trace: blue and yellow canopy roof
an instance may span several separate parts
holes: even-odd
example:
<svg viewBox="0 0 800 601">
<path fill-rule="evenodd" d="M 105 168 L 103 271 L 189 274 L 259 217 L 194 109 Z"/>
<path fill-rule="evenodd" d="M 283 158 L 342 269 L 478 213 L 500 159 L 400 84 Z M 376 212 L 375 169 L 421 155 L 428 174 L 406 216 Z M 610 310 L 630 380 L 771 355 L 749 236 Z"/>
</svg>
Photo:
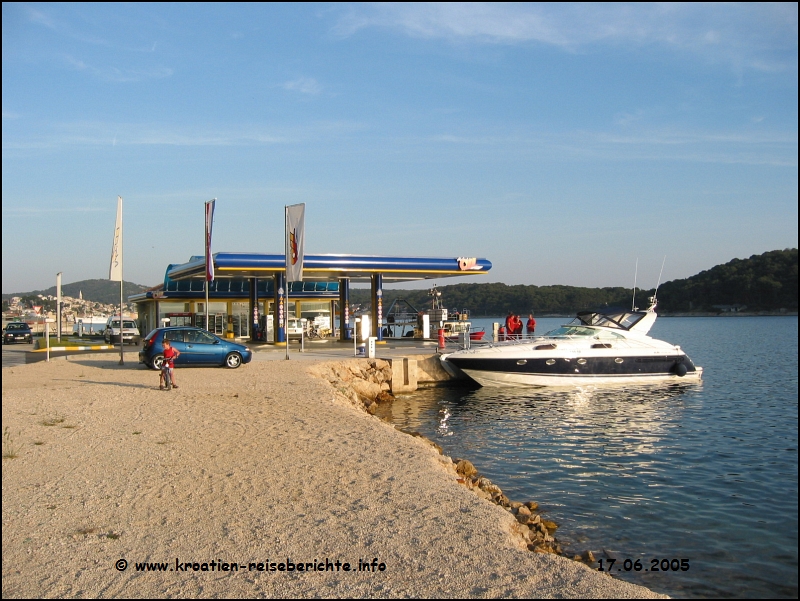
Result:
<svg viewBox="0 0 800 601">
<path fill-rule="evenodd" d="M 474 275 L 489 272 L 492 263 L 486 259 L 470 257 L 437 258 L 423 257 L 394 257 L 328 254 L 324 255 L 305 255 L 303 265 L 303 280 L 322 281 L 348 278 L 354 282 L 368 282 L 373 274 L 380 273 L 385 283 Z M 285 258 L 284 254 L 226 253 L 221 252 L 213 255 L 215 278 L 236 278 L 269 277 L 276 272 L 285 272 Z M 205 278 L 205 261 L 203 257 L 194 257 L 185 264 L 170 266 L 166 274 L 170 280 Z"/>
</svg>

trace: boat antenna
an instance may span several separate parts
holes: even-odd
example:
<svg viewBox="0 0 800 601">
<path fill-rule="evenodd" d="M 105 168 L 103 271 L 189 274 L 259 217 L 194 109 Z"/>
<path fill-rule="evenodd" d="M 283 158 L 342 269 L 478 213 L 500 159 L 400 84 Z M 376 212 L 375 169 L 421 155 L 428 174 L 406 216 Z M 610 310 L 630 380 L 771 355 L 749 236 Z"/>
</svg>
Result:
<svg viewBox="0 0 800 601">
<path fill-rule="evenodd" d="M 637 309 L 635 305 L 635 299 L 636 287 L 638 271 L 638 257 L 637 257 L 635 266 L 635 270 L 634 285 L 633 289 L 632 308 L 632 312 L 635 312 Z"/>
<path fill-rule="evenodd" d="M 660 288 L 660 283 L 663 272 L 664 265 L 666 260 L 666 254 L 663 260 L 658 280 L 657 286 L 656 286 L 653 298 L 653 304 L 655 304 L 657 297 L 657 293 L 659 286 Z"/>
</svg>

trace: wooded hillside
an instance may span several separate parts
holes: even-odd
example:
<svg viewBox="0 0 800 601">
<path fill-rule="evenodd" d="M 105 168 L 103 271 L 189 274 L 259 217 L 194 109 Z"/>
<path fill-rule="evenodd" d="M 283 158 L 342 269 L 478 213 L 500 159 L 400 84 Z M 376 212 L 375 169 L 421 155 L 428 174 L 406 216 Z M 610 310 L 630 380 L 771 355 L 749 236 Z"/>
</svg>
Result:
<svg viewBox="0 0 800 601">
<path fill-rule="evenodd" d="M 112 281 L 105 279 L 89 279 L 62 285 L 62 296 L 69 296 L 77 299 L 81 293 L 84 300 L 90 300 L 94 302 L 110 304 L 119 303 L 120 297 L 120 289 L 119 282 Z M 57 295 L 56 286 L 47 289 L 23 293 L 5 294 L 1 295 L 4 301 L 13 296 L 26 297 L 40 295 Z M 148 287 L 125 281 L 123 285 L 123 292 L 125 303 L 130 295 L 136 294 L 148 289 Z"/>
<path fill-rule="evenodd" d="M 797 248 L 773 251 L 743 259 L 736 259 L 686 279 L 675 280 L 661 284 L 658 293 L 659 313 L 690 312 L 717 312 L 734 309 L 752 311 L 798 311 L 798 285 Z M 632 303 L 632 290 L 620 287 L 608 288 L 588 288 L 565 286 L 508 285 L 500 283 L 440 285 L 444 308 L 461 310 L 467 307 L 474 316 L 504 316 L 510 311 L 523 315 L 533 312 L 540 315 L 550 314 L 569 315 L 582 311 L 611 307 L 630 308 Z M 431 300 L 427 290 L 384 290 L 384 312 L 388 311 L 391 303 L 401 297 L 417 309 L 430 308 Z M 353 290 L 350 302 L 368 304 L 369 290 Z M 655 292 L 651 290 L 637 290 L 636 301 L 640 308 L 646 307 L 648 297 Z"/>
<path fill-rule="evenodd" d="M 773 311 L 781 309 L 798 311 L 798 249 L 792 249 L 771 251 L 745 259 L 735 259 L 686 279 L 674 280 L 662 285 L 658 293 L 660 310 L 666 312 L 711 311 L 717 306 L 745 306 L 748 311 Z"/>
</svg>

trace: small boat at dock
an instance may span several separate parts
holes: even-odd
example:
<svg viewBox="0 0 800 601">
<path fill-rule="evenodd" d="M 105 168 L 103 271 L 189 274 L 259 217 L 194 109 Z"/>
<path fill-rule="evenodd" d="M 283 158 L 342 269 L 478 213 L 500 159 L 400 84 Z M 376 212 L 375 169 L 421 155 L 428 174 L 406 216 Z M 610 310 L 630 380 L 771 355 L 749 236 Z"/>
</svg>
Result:
<svg viewBox="0 0 800 601">
<path fill-rule="evenodd" d="M 469 313 L 466 309 L 462 311 L 455 313 L 454 319 L 445 321 L 441 323 L 441 327 L 444 331 L 444 338 L 446 342 L 462 342 L 464 334 L 468 334 L 471 342 L 478 342 L 483 340 L 485 333 L 485 329 L 476 330 L 472 328 L 472 324 L 469 320 Z"/>
<path fill-rule="evenodd" d="M 434 285 L 427 294 L 431 297 L 431 308 L 419 311 L 403 299 L 396 299 L 386 312 L 385 337 L 394 338 L 408 338 L 436 340 L 440 329 L 444 331 L 445 342 L 464 342 L 464 334 L 468 334 L 471 342 L 477 342 L 482 341 L 485 334 L 484 328 L 474 330 L 469 319 L 470 311 L 466 309 L 450 311 L 442 306 L 441 293 Z"/>
</svg>

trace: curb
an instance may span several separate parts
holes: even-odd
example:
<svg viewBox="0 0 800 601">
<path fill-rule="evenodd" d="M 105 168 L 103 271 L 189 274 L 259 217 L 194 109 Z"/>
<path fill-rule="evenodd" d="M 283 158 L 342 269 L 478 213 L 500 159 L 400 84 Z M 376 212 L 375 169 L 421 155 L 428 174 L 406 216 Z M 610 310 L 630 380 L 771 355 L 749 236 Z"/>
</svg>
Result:
<svg viewBox="0 0 800 601">
<path fill-rule="evenodd" d="M 82 351 L 105 350 L 119 348 L 114 345 L 93 345 L 91 346 L 69 346 L 49 347 L 49 352 L 77 351 Z M 36 349 L 28 352 L 37 353 L 43 353 L 47 352 L 48 348 L 43 348 L 41 349 Z"/>
</svg>

